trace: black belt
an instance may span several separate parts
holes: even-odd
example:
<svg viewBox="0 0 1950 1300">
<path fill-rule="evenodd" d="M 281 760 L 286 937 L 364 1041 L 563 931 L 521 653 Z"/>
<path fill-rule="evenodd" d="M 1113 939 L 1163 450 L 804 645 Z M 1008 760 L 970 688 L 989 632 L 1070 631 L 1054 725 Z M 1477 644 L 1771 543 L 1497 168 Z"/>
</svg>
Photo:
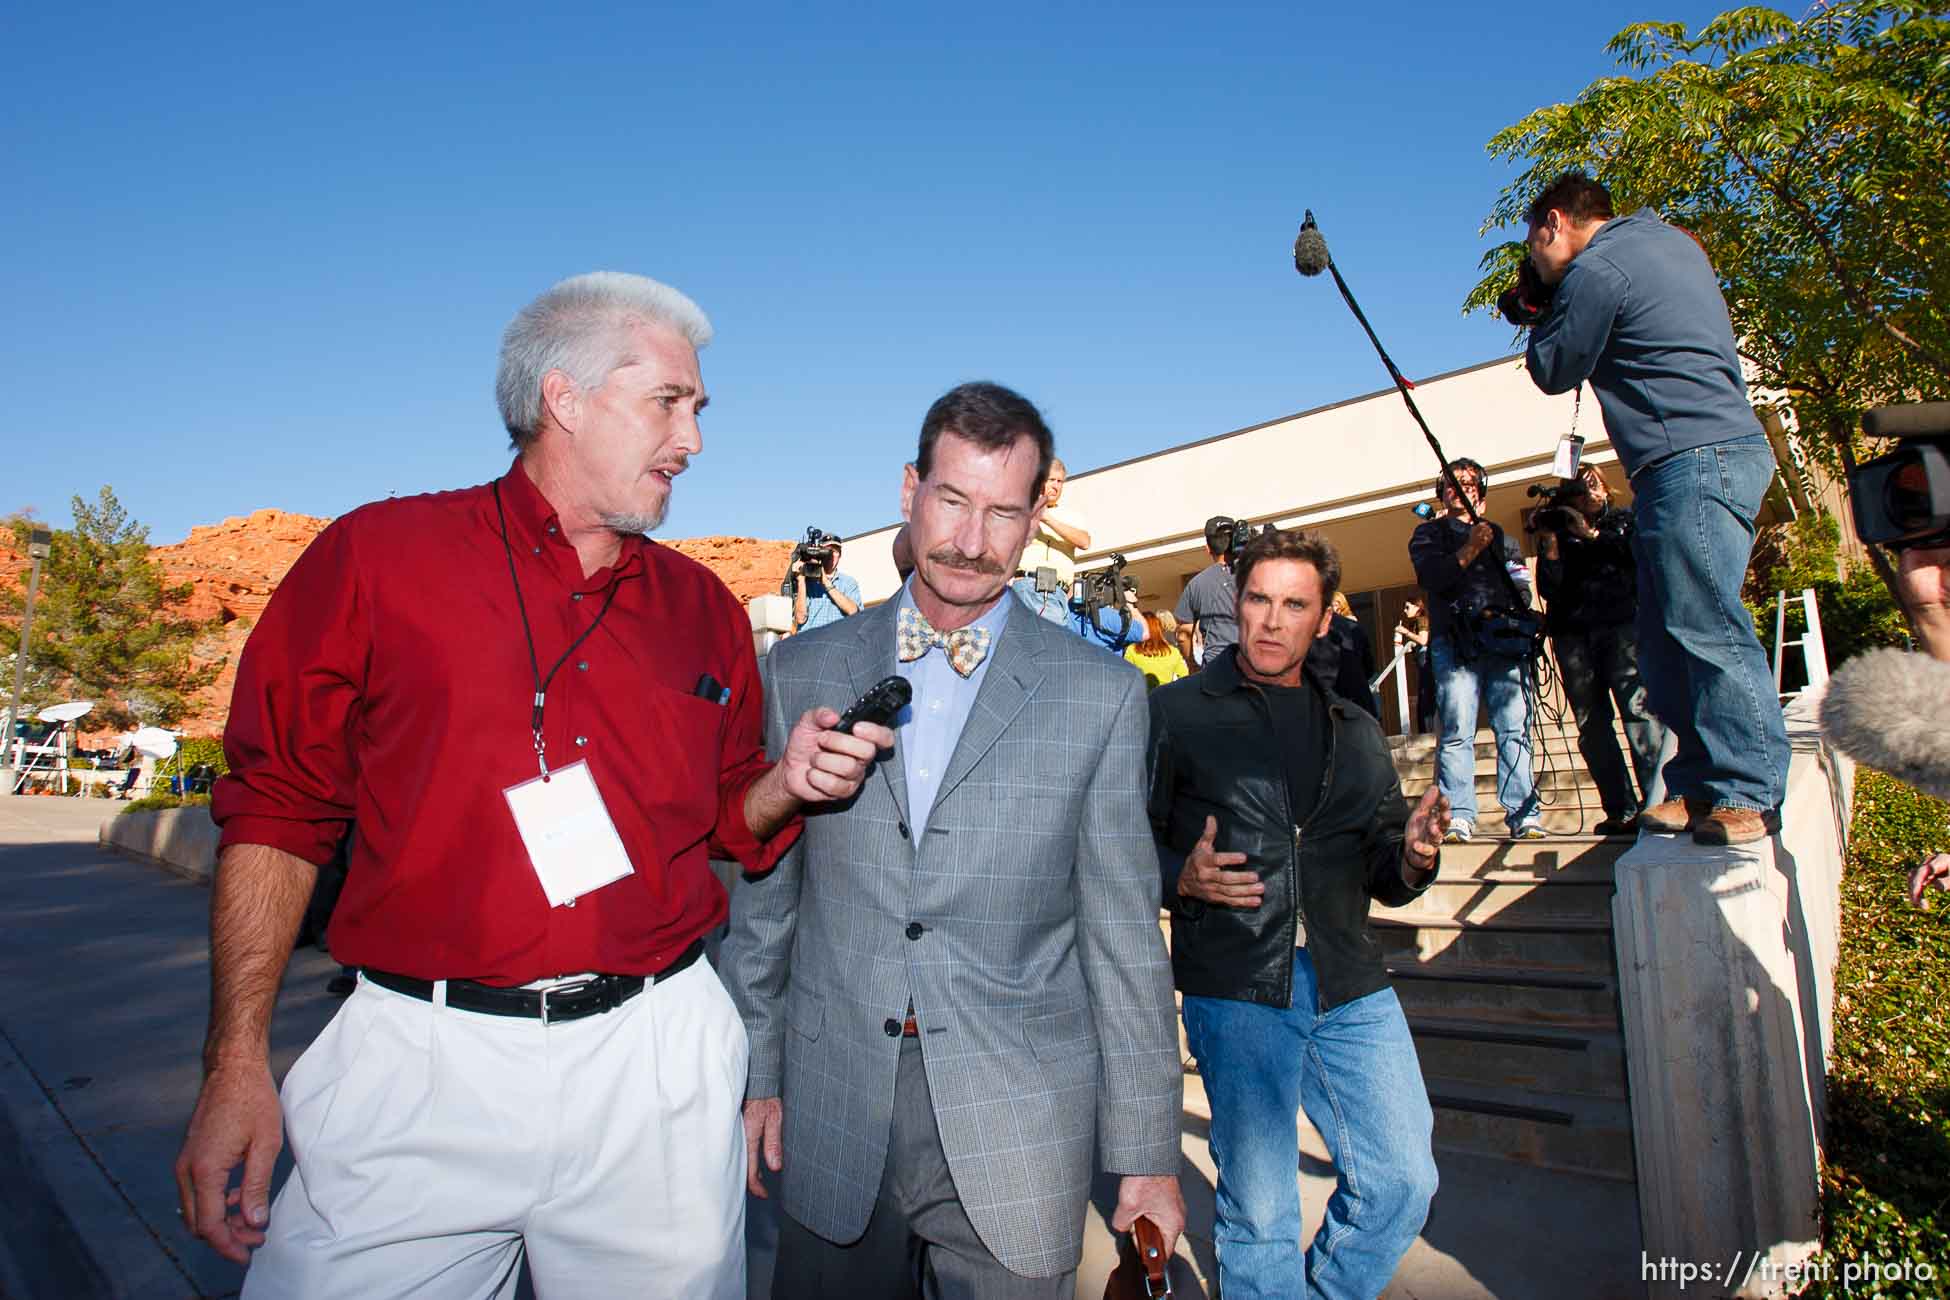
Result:
<svg viewBox="0 0 1950 1300">
<path fill-rule="evenodd" d="M 545 990 L 497 987 L 462 979 L 447 980 L 446 1005 L 452 1008 L 490 1015 L 541 1019 L 545 1024 L 575 1020 L 613 1010 L 652 984 L 668 979 L 695 963 L 703 951 L 703 941 L 699 938 L 663 969 L 649 976 L 598 975 Z M 360 968 L 365 978 L 381 987 L 425 1001 L 433 999 L 434 982 L 367 968 Z"/>
</svg>

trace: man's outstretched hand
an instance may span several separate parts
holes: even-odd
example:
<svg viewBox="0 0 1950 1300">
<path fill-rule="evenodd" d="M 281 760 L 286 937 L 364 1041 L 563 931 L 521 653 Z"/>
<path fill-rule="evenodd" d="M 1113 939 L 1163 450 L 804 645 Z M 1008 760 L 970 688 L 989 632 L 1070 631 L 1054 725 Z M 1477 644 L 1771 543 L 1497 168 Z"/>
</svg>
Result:
<svg viewBox="0 0 1950 1300">
<path fill-rule="evenodd" d="M 1433 784 L 1424 794 L 1410 814 L 1404 829 L 1404 872 L 1413 871 L 1418 879 L 1436 865 L 1441 845 L 1451 825 L 1451 804 Z"/>
</svg>

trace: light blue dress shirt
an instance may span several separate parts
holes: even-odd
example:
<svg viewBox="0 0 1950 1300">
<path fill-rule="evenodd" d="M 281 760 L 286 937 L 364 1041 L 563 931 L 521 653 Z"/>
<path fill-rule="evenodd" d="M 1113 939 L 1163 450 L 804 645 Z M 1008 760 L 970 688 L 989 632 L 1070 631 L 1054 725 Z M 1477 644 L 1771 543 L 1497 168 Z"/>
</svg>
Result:
<svg viewBox="0 0 1950 1300">
<path fill-rule="evenodd" d="M 842 621 L 846 617 L 832 599 L 830 593 L 837 592 L 847 597 L 857 610 L 862 604 L 861 588 L 855 579 L 843 573 L 836 572 L 823 578 L 812 578 L 807 583 L 807 616 L 802 631 Z"/>
<path fill-rule="evenodd" d="M 920 658 L 903 664 L 896 659 L 896 671 L 912 685 L 912 701 L 895 719 L 915 843 L 925 829 L 941 781 L 985 675 L 999 648 L 1013 599 L 1006 590 L 993 607 L 970 625 L 991 632 L 987 655 L 968 678 L 963 678 L 953 670 L 944 649 L 936 645 Z M 911 578 L 898 597 L 903 606 L 913 607 Z"/>
</svg>

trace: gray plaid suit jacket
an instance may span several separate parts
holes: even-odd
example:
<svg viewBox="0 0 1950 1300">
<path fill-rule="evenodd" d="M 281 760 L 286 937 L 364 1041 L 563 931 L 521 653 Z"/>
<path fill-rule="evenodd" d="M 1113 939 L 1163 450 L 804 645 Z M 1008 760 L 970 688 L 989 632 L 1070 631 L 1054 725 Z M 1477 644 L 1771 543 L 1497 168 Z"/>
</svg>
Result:
<svg viewBox="0 0 1950 1300">
<path fill-rule="evenodd" d="M 766 876 L 737 881 L 720 969 L 751 1037 L 748 1098 L 783 1098 L 785 1210 L 816 1234 L 844 1245 L 863 1235 L 882 1183 L 900 1042 L 886 1031 L 913 1004 L 943 1147 L 965 1212 L 996 1259 L 1021 1276 L 1054 1276 L 1079 1265 L 1094 1143 L 1109 1173 L 1177 1174 L 1182 1086 L 1169 960 L 1158 922 L 1161 881 L 1143 800 L 1148 714 L 1142 676 L 1128 664 L 1031 613 L 1005 592 L 1011 610 L 918 844 L 910 841 L 900 741 L 848 804 L 807 817 L 803 837 Z M 864 613 L 778 643 L 763 664 L 768 749 L 776 756 L 794 719 L 811 706 L 843 707 L 895 668 L 895 599 Z"/>
</svg>

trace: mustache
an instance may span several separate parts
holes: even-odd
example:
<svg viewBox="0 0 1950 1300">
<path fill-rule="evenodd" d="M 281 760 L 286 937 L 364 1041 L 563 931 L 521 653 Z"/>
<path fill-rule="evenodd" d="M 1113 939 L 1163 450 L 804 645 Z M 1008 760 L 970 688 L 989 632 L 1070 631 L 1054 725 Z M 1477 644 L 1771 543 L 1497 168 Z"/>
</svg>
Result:
<svg viewBox="0 0 1950 1300">
<path fill-rule="evenodd" d="M 1000 565 L 984 556 L 969 557 L 950 547 L 942 547 L 928 553 L 928 560 L 943 567 L 992 576 L 1001 576 L 1005 572 Z"/>
</svg>

